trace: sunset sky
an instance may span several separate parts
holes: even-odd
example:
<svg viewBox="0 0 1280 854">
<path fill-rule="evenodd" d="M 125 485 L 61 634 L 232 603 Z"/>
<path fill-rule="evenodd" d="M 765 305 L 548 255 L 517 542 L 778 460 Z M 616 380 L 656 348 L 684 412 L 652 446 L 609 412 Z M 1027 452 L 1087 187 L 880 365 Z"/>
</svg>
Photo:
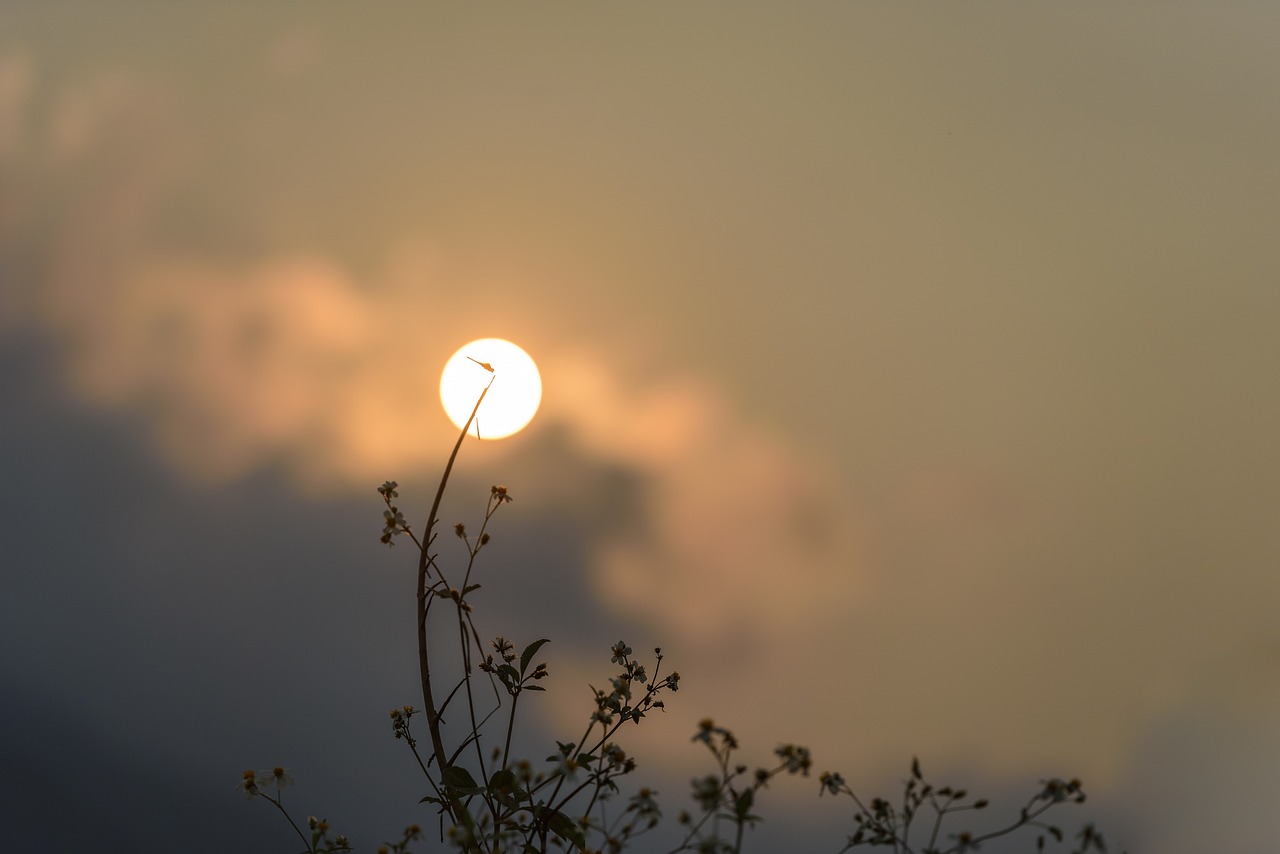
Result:
<svg viewBox="0 0 1280 854">
<path fill-rule="evenodd" d="M 981 791 L 1012 812 L 1044 776 L 1082 777 L 1091 802 L 1060 821 L 1093 820 L 1130 852 L 1280 851 L 1274 772 L 1280 759 L 1280 5 L 1262 2 L 869 2 L 573 4 L 52 2 L 0 6 L 0 768 L 0 824 L 12 850 L 286 851 L 293 842 L 282 819 L 233 791 L 245 767 L 289 766 L 296 815 L 323 814 L 368 852 L 412 820 L 433 827 L 410 756 L 391 736 L 386 710 L 417 700 L 411 544 L 380 546 L 382 481 L 400 482 L 402 510 L 420 528 L 454 435 L 436 392 L 445 360 L 472 338 L 506 337 L 538 361 L 544 402 L 530 427 L 510 438 L 464 445 L 444 520 L 478 522 L 491 483 L 512 489 L 481 567 L 480 623 L 521 643 L 548 636 L 549 693 L 528 704 L 531 757 L 578 730 L 619 637 L 639 650 L 660 646 L 686 686 L 631 739 L 672 815 L 688 805 L 687 780 L 710 769 L 689 738 L 703 716 L 733 728 L 753 766 L 794 740 L 869 796 L 894 792 L 916 754 L 933 777 Z M 810 779 L 771 787 L 756 851 L 788 838 L 805 851 L 838 851 L 852 822 Z"/>
</svg>

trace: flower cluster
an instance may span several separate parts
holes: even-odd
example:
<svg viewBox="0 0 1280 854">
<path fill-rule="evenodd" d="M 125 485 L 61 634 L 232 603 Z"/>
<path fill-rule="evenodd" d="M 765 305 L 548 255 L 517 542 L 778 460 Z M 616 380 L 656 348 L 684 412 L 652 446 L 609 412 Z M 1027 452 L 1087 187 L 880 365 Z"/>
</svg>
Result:
<svg viewBox="0 0 1280 854">
<path fill-rule="evenodd" d="M 249 798 L 260 795 L 270 798 L 263 789 L 269 786 L 275 786 L 277 793 L 294 782 L 286 769 L 278 766 L 271 769 L 256 771 L 251 769 L 244 771 L 241 779 L 236 788 Z"/>
<path fill-rule="evenodd" d="M 398 484 L 394 481 L 386 481 L 383 485 L 377 488 L 378 493 L 382 496 L 387 508 L 384 512 L 384 526 L 380 540 L 381 542 L 390 546 L 394 545 L 393 539 L 397 535 L 410 532 L 410 527 L 399 508 L 390 502 L 398 496 L 397 488 Z"/>
<path fill-rule="evenodd" d="M 311 850 L 320 854 L 320 852 L 347 852 L 351 850 L 347 838 L 341 834 L 333 839 L 329 837 L 329 824 L 327 820 L 318 818 L 310 815 L 307 820 L 308 827 L 311 831 Z"/>
<path fill-rule="evenodd" d="M 607 769 L 621 773 L 629 773 L 635 769 L 636 763 L 634 759 L 628 756 L 622 748 L 614 743 L 609 743 L 604 749 L 602 755 Z"/>
<path fill-rule="evenodd" d="M 786 771 L 792 774 L 799 773 L 808 776 L 812 763 L 809 748 L 786 743 L 775 750 L 775 754 L 782 760 Z"/>
<path fill-rule="evenodd" d="M 496 660 L 494 654 L 489 654 L 477 666 L 482 671 L 488 673 L 502 683 L 510 696 L 514 697 L 524 690 L 543 691 L 544 688 L 528 683 L 546 678 L 549 674 L 546 663 L 539 663 L 530 670 L 533 658 L 541 647 L 549 641 L 540 639 L 526 646 L 519 656 L 518 669 L 516 665 L 517 654 L 515 644 L 498 635 L 491 643 L 492 648 L 502 662 Z"/>
<path fill-rule="evenodd" d="M 650 827 L 656 825 L 661 816 L 661 809 L 655 798 L 656 792 L 647 787 L 643 787 L 631 798 L 627 809 L 636 813 L 639 817 L 647 819 Z"/>
<path fill-rule="evenodd" d="M 620 640 L 610 648 L 612 664 L 622 664 L 623 670 L 615 677 L 610 677 L 610 691 L 592 687 L 596 708 L 592 715 L 592 721 L 607 726 L 613 723 L 615 715 L 619 717 L 621 722 L 632 721 L 638 723 L 649 709 L 664 709 L 664 703 L 655 697 L 663 689 L 677 691 L 680 677 L 676 671 L 661 679 L 656 679 L 656 673 L 662 662 L 661 648 L 655 648 L 655 676 L 651 682 L 646 667 L 630 657 L 633 651 L 624 641 Z M 645 690 L 644 696 L 633 703 L 633 685 L 642 685 Z"/>
<path fill-rule="evenodd" d="M 1082 804 L 1086 799 L 1080 780 L 1074 779 L 1067 781 L 1056 778 L 1042 781 L 1044 787 L 1037 799 L 1057 803 L 1069 800 Z"/>
<path fill-rule="evenodd" d="M 244 771 L 241 781 L 237 784 L 237 789 L 243 793 L 246 798 L 251 798 L 261 793 L 256 780 L 256 772 L 251 769 Z"/>
<path fill-rule="evenodd" d="M 841 774 L 832 772 L 824 772 L 819 778 L 821 787 L 820 794 L 827 794 L 837 795 L 847 789 L 847 784 Z"/>
<path fill-rule="evenodd" d="M 439 506 L 453 462 L 451 458 L 420 540 L 397 505 L 398 483 L 388 480 L 376 489 L 385 505 L 381 542 L 390 546 L 400 534 L 407 535 L 419 550 L 418 594 L 419 658 L 429 753 L 420 755 L 409 722 L 420 711 L 410 704 L 389 711 L 394 737 L 406 741 L 434 791 L 418 801 L 439 807 L 442 840 L 465 852 L 574 850 L 590 854 L 620 854 L 662 819 L 655 792 L 645 787 L 629 797 L 621 811 L 610 806 L 621 793 L 618 779 L 636 770 L 637 762 L 612 739 L 627 722 L 637 723 L 654 709 L 663 710 L 662 690 L 678 691 L 680 673 L 662 674 L 662 649 L 652 649 L 656 660 L 647 668 L 623 639 L 608 647 L 613 671 L 603 689 L 590 686 L 595 704 L 577 742 L 559 742 L 543 771 L 510 755 L 518 701 L 523 691 L 541 691 L 549 670 L 535 658 L 547 639 L 536 640 L 522 648 L 499 635 L 485 648 L 466 597 L 481 586 L 472 580 L 477 554 L 492 539 L 487 528 L 496 510 L 513 499 L 506 485 L 491 485 L 483 523 L 470 533 L 461 521 L 452 527 L 469 554 L 457 588 L 450 585 L 433 552 Z M 715 760 L 714 772 L 691 780 L 698 815 L 682 812 L 678 819 L 685 837 L 676 851 L 741 852 L 745 832 L 761 820 L 753 808 L 771 780 L 783 774 L 809 776 L 813 762 L 807 747 L 786 743 L 775 748 L 775 765 L 753 771 L 738 758 L 739 742 L 731 731 L 707 718 L 700 722 L 691 740 L 705 745 Z M 966 791 L 926 784 L 917 761 L 900 804 L 879 797 L 864 803 L 838 772 L 820 774 L 820 793 L 850 797 L 857 806 L 854 831 L 845 848 L 884 845 L 902 851 L 933 850 L 944 820 L 952 813 L 985 808 L 986 800 L 968 801 Z M 328 822 L 313 816 L 296 824 L 282 805 L 280 792 L 294 781 L 284 767 L 245 771 L 236 788 L 249 799 L 261 798 L 282 812 L 310 854 L 351 851 L 344 836 L 331 837 Z M 1022 828 L 1037 827 L 1061 843 L 1062 831 L 1037 820 L 1056 804 L 1085 800 L 1079 780 L 1048 779 L 1007 826 L 976 835 L 966 830 L 952 835 L 951 853 L 977 850 L 982 843 Z M 431 603 L 449 599 L 457 608 L 445 607 L 461 641 L 461 675 L 449 691 L 433 691 L 425 629 Z M 409 825 L 400 841 L 379 846 L 377 854 L 405 854 L 423 835 L 419 825 Z M 505 742 L 483 749 L 484 724 L 500 712 L 505 720 Z M 919 814 L 928 818 L 929 847 L 917 850 L 911 821 Z M 1101 836 L 1086 825 L 1077 854 L 1091 850 L 1106 851 Z M 488 681 L 493 693 L 473 691 L 478 681 Z M 450 728 L 445 729 L 444 711 L 452 702 Z"/>
<path fill-rule="evenodd" d="M 408 842 L 417 841 L 421 839 L 423 835 L 421 827 L 416 824 L 410 824 L 403 832 L 401 841 L 394 844 L 383 844 L 376 849 L 378 854 L 401 854 L 408 851 Z"/>
<path fill-rule="evenodd" d="M 716 725 L 712 718 L 704 718 L 699 722 L 698 730 L 693 737 L 692 741 L 705 743 L 715 751 L 719 752 L 718 747 L 730 750 L 736 749 L 738 745 L 736 738 L 730 730 Z"/>
<path fill-rule="evenodd" d="M 412 736 L 409 729 L 409 718 L 417 712 L 413 705 L 408 705 L 389 711 L 393 726 L 393 733 L 396 739 L 405 739 L 411 748 L 416 746 L 416 741 Z"/>
</svg>

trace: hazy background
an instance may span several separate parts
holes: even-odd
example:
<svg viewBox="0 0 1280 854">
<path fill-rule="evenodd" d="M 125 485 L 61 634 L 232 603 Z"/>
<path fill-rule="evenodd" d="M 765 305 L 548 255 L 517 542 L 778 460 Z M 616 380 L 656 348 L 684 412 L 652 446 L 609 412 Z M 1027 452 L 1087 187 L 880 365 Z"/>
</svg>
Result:
<svg viewBox="0 0 1280 854">
<path fill-rule="evenodd" d="M 530 705 L 531 755 L 577 731 L 619 636 L 641 651 L 660 644 L 687 686 L 630 741 L 659 780 L 670 815 L 687 804 L 687 779 L 708 769 L 689 737 L 706 714 L 738 731 L 751 765 L 793 740 L 871 795 L 894 791 L 916 753 L 934 777 L 979 788 L 1012 811 L 1044 775 L 1081 776 L 1094 797 L 1061 821 L 1093 818 L 1131 852 L 1255 852 L 1280 848 L 1273 769 L 1280 760 L 1280 443 L 1280 241 L 1280 5 L 1228 3 L 344 4 L 6 3 L 0 10 L 0 562 L 0 817 L 14 850 L 285 851 L 293 844 L 282 819 L 233 791 L 243 768 L 286 764 L 300 782 L 286 794 L 297 815 L 325 814 L 367 852 L 424 814 L 410 756 L 391 737 L 385 710 L 415 700 L 411 547 L 382 548 L 378 483 L 399 480 L 404 509 L 420 527 L 451 437 L 435 391 L 443 361 L 469 339 L 499 335 L 520 343 L 542 366 L 545 406 L 525 433 L 465 447 L 445 521 L 478 521 L 490 482 L 512 488 L 482 573 L 481 625 L 523 643 L 546 634 L 553 690 Z M 772 787 L 756 849 L 838 850 L 849 816 L 809 779 Z"/>
</svg>

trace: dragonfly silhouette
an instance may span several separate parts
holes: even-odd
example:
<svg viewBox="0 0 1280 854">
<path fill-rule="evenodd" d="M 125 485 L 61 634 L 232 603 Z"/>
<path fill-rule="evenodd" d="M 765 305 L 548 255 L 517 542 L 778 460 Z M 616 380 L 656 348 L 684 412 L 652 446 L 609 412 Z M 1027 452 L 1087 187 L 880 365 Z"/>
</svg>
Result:
<svg viewBox="0 0 1280 854">
<path fill-rule="evenodd" d="M 486 370 L 491 373 L 494 373 L 494 369 L 490 363 L 480 361 L 468 355 L 467 358 Z M 475 426 L 477 439 L 481 439 L 479 419 L 478 413 L 475 417 Z"/>
</svg>

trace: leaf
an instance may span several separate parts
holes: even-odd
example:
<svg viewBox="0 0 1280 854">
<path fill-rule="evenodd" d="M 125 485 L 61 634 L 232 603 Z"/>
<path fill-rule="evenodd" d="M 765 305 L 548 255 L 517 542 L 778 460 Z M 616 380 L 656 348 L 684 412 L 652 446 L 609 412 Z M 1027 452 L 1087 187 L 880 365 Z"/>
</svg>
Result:
<svg viewBox="0 0 1280 854">
<path fill-rule="evenodd" d="M 479 583 L 466 586 L 463 591 L 463 596 L 475 590 L 479 589 L 481 586 Z"/>
<path fill-rule="evenodd" d="M 515 788 L 515 776 L 513 772 L 507 768 L 496 770 L 491 776 L 489 782 L 489 788 L 495 791 L 499 791 L 511 789 Z"/>
<path fill-rule="evenodd" d="M 514 773 L 509 769 L 499 769 L 491 776 L 488 786 L 489 794 L 509 809 L 514 810 L 518 809 L 521 803 L 528 795 L 518 784 Z"/>
<path fill-rule="evenodd" d="M 505 684 L 514 687 L 520 680 L 520 674 L 516 671 L 514 667 L 509 664 L 503 664 L 496 667 L 497 671 Z"/>
<path fill-rule="evenodd" d="M 418 803 L 431 803 L 443 806 L 447 805 L 446 801 L 435 796 L 429 795 L 421 799 Z"/>
<path fill-rule="evenodd" d="M 737 819 L 741 822 L 750 819 L 750 811 L 754 797 L 754 793 L 752 789 L 746 789 L 735 799 L 735 812 Z"/>
<path fill-rule="evenodd" d="M 578 824 L 559 811 L 546 807 L 539 807 L 537 816 L 545 823 L 546 827 L 562 839 L 567 840 L 580 850 L 585 848 L 585 836 Z"/>
<path fill-rule="evenodd" d="M 549 642 L 549 639 L 544 638 L 535 641 L 527 646 L 523 651 L 521 655 L 521 661 L 520 672 L 522 676 L 527 671 L 532 659 L 539 649 L 545 644 Z"/>
<path fill-rule="evenodd" d="M 912 774 L 915 779 L 920 780 L 922 779 L 922 773 L 919 761 L 917 757 L 913 757 L 912 768 Z"/>
<path fill-rule="evenodd" d="M 455 765 L 445 768 L 442 773 L 442 782 L 448 787 L 469 793 L 478 793 L 480 790 L 474 779 L 464 767 Z"/>
</svg>

